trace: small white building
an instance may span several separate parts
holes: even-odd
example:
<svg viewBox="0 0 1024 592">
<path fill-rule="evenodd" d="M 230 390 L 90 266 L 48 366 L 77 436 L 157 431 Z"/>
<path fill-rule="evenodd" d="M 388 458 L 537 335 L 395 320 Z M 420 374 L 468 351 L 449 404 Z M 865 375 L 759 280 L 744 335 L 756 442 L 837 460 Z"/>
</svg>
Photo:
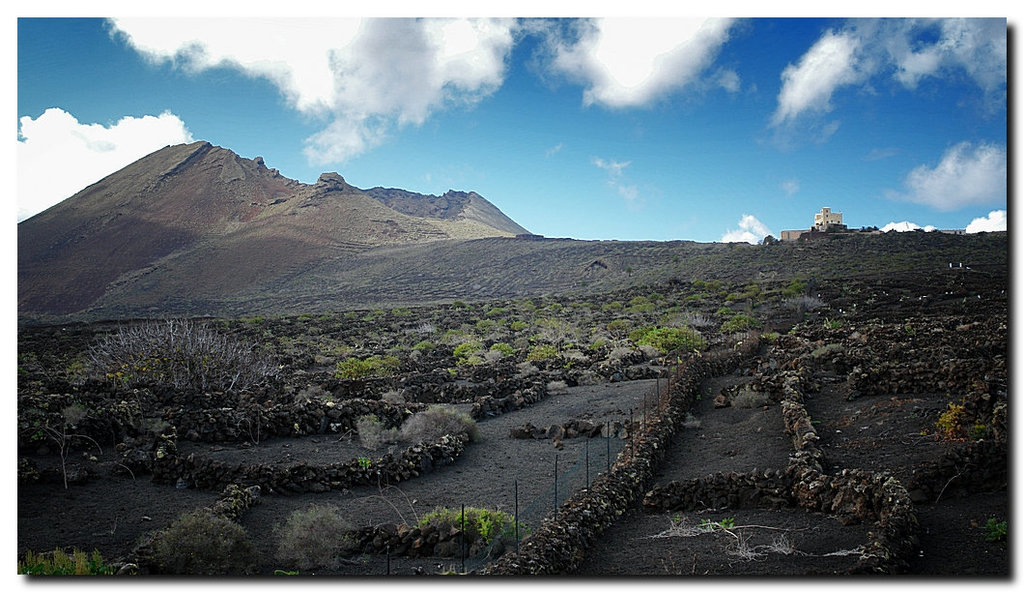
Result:
<svg viewBox="0 0 1024 592">
<path fill-rule="evenodd" d="M 814 219 L 814 228 L 819 231 L 824 231 L 832 227 L 846 228 L 843 224 L 843 214 L 839 212 L 832 212 L 830 207 L 823 207 L 820 212 L 815 214 Z"/>
</svg>

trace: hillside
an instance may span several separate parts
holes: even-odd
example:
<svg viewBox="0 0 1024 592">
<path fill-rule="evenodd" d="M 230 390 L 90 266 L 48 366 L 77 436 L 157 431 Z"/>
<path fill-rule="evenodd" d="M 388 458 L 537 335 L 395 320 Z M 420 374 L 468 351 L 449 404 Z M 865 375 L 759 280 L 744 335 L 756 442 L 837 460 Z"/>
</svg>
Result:
<svg viewBox="0 0 1024 592">
<path fill-rule="evenodd" d="M 68 315 L 89 310 L 102 298 L 123 302 L 136 314 L 159 312 L 168 298 L 220 301 L 332 259 L 384 246 L 420 244 L 442 240 L 508 237 L 525 231 L 479 195 L 450 192 L 439 198 L 403 192 L 399 201 L 378 197 L 350 185 L 337 173 L 324 173 L 313 186 L 288 179 L 266 166 L 262 158 L 247 159 L 204 141 L 160 150 L 107 177 L 57 205 L 18 224 L 18 255 L 19 315 Z M 433 206 L 439 201 L 446 202 L 443 210 Z"/>
</svg>

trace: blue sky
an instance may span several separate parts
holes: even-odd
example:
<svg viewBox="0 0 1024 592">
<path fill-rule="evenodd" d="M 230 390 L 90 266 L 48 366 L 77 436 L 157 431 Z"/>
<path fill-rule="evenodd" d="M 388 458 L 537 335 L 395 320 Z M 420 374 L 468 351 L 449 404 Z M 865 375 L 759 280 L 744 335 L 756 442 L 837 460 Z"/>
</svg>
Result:
<svg viewBox="0 0 1024 592">
<path fill-rule="evenodd" d="M 477 191 L 530 231 L 547 236 L 628 240 L 758 241 L 766 234 L 809 227 L 821 206 L 843 212 L 848 226 L 1005 229 L 1007 202 L 1006 19 L 914 19 L 774 18 L 699 20 L 653 15 L 645 18 L 428 20 L 142 18 L 129 20 L 22 18 L 17 22 L 18 220 L 28 217 L 163 145 L 204 139 L 248 158 L 260 156 L 286 176 L 311 184 L 324 171 L 337 171 L 356 187 L 387 186 L 434 194 L 452 190 Z"/>
</svg>

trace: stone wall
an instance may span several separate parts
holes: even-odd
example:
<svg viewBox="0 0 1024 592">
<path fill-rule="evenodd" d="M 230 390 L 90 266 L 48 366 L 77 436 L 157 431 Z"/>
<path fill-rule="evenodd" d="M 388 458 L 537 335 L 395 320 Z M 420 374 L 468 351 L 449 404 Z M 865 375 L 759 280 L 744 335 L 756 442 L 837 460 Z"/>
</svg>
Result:
<svg viewBox="0 0 1024 592">
<path fill-rule="evenodd" d="M 312 465 L 301 462 L 286 466 L 274 464 L 230 464 L 214 459 L 191 454 L 184 456 L 177 454 L 175 442 L 165 441 L 154 462 L 153 482 L 205 489 L 219 489 L 231 484 L 243 486 L 258 486 L 266 493 L 286 495 L 300 493 L 314 493 L 342 489 L 358 485 L 384 485 L 398 483 L 415 477 L 439 467 L 453 464 L 468 443 L 468 436 L 444 435 L 437 442 L 416 444 L 397 454 L 388 454 L 368 462 L 356 458 L 346 462 Z"/>
<path fill-rule="evenodd" d="M 609 471 L 595 480 L 589 489 L 579 490 L 560 507 L 554 519 L 544 522 L 535 533 L 522 540 L 519 553 L 506 553 L 482 571 L 488 575 L 548 575 L 569 573 L 579 565 L 587 548 L 629 508 L 638 503 L 651 484 L 669 441 L 699 396 L 701 382 L 714 375 L 719 375 L 735 367 L 740 360 L 751 355 L 759 345 L 756 339 L 750 339 L 735 350 L 694 357 L 681 364 L 671 382 L 667 393 L 659 403 L 659 412 L 652 415 L 635 435 L 630 447 L 624 450 Z"/>
</svg>

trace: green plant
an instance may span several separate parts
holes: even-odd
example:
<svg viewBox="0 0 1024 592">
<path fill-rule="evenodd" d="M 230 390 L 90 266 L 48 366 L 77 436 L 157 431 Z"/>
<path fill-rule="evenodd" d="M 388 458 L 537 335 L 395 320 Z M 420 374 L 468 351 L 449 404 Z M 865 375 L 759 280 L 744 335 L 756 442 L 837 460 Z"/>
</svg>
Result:
<svg viewBox="0 0 1024 592">
<path fill-rule="evenodd" d="M 735 525 L 735 519 L 731 517 L 727 517 L 717 522 L 714 522 L 708 519 L 702 520 L 700 528 L 708 531 L 717 529 L 728 530 L 732 529 Z"/>
<path fill-rule="evenodd" d="M 484 347 L 480 341 L 475 340 L 471 340 L 462 343 L 455 347 L 453 351 L 453 354 L 455 358 L 464 360 L 472 355 L 483 351 Z"/>
<path fill-rule="evenodd" d="M 468 414 L 453 407 L 442 405 L 431 405 L 425 410 L 417 413 L 410 417 L 403 423 L 400 432 L 403 439 L 415 442 L 432 442 L 447 434 L 467 436 L 472 441 L 477 441 L 480 437 L 479 430 L 475 421 Z"/>
<path fill-rule="evenodd" d="M 824 319 L 823 324 L 824 328 L 828 330 L 837 330 L 843 328 L 843 323 L 842 319 Z"/>
<path fill-rule="evenodd" d="M 371 459 L 367 457 L 359 457 L 356 459 L 360 468 L 367 469 L 372 465 Z"/>
<path fill-rule="evenodd" d="M 677 328 L 673 327 L 652 328 L 647 331 L 636 341 L 637 345 L 654 347 L 664 354 L 681 350 L 689 351 L 702 349 L 706 343 L 702 336 L 696 331 L 688 327 Z"/>
<path fill-rule="evenodd" d="M 429 351 L 433 349 L 434 345 L 431 341 L 427 340 L 423 340 L 413 345 L 412 349 L 415 351 Z"/>
<path fill-rule="evenodd" d="M 556 346 L 549 344 L 540 344 L 535 346 L 528 352 L 527 361 L 542 361 L 555 358 L 558 354 L 558 349 Z"/>
<path fill-rule="evenodd" d="M 510 344 L 499 342 L 494 344 L 490 347 L 490 351 L 495 351 L 499 352 L 505 356 L 509 356 L 514 355 L 515 349 Z"/>
<path fill-rule="evenodd" d="M 947 409 L 941 413 L 936 423 L 939 436 L 947 440 L 957 440 L 963 438 L 965 431 L 964 426 L 965 414 L 965 406 L 961 403 L 955 403 L 951 402 L 947 405 Z"/>
<path fill-rule="evenodd" d="M 229 519 L 204 509 L 182 515 L 158 535 L 153 547 L 153 556 L 160 573 L 180 575 L 249 575 L 258 561 L 258 554 L 243 527 Z"/>
<path fill-rule="evenodd" d="M 331 568 L 337 565 L 340 558 L 353 552 L 357 545 L 351 524 L 343 517 L 337 508 L 325 505 L 314 504 L 304 510 L 295 510 L 288 517 L 283 526 L 279 527 L 279 540 L 275 559 L 285 565 L 298 570 L 309 570 L 315 568 Z"/>
<path fill-rule="evenodd" d="M 782 291 L 782 296 L 787 298 L 792 297 L 796 297 L 805 294 L 807 287 L 807 282 L 799 279 L 793 279 Z"/>
<path fill-rule="evenodd" d="M 515 332 L 519 332 L 525 330 L 529 325 L 525 321 L 519 320 L 511 321 L 508 326 L 510 331 Z"/>
<path fill-rule="evenodd" d="M 1008 528 L 1007 521 L 998 521 L 994 518 L 989 518 L 984 527 L 986 531 L 985 537 L 988 542 L 1001 542 L 1006 540 L 1008 535 Z"/>
<path fill-rule="evenodd" d="M 746 314 L 736 314 L 722 323 L 721 328 L 721 333 L 734 333 L 743 331 L 754 328 L 759 328 L 761 325 L 760 321 Z"/>
<path fill-rule="evenodd" d="M 17 573 L 28 575 L 113 575 L 114 571 L 112 566 L 105 564 L 103 558 L 98 550 L 87 553 L 76 548 L 72 550 L 71 556 L 60 548 L 48 553 L 35 553 L 29 550 L 25 552 L 24 558 L 18 561 Z"/>
<path fill-rule="evenodd" d="M 337 363 L 334 377 L 348 379 L 357 379 L 371 377 L 382 377 L 395 375 L 401 363 L 396 356 L 378 356 L 374 355 L 363 359 L 352 357 Z"/>
<path fill-rule="evenodd" d="M 465 533 L 467 544 L 471 544 L 479 538 L 486 545 L 490 545 L 498 536 L 506 543 L 514 541 L 515 530 L 516 524 L 512 515 L 502 511 L 475 507 L 466 507 L 464 511 Z M 463 510 L 444 507 L 439 507 L 423 516 L 416 525 L 421 529 L 429 525 L 442 529 L 449 530 L 453 528 L 462 530 L 463 522 Z M 519 523 L 520 537 L 526 533 L 526 525 Z"/>
</svg>

